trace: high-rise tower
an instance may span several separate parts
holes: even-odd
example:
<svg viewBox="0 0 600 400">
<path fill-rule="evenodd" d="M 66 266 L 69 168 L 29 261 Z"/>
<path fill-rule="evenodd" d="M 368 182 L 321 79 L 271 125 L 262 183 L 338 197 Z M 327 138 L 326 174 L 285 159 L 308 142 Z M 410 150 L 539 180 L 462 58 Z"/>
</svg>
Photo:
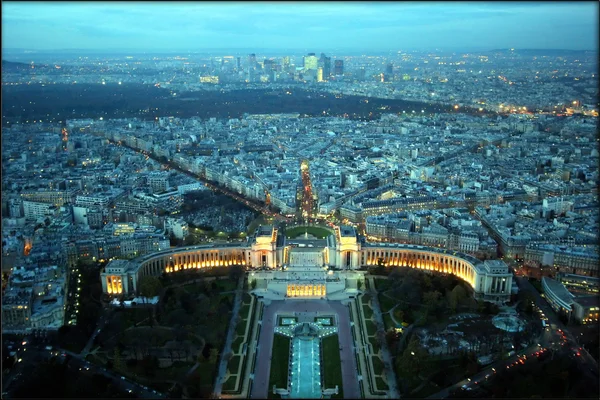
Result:
<svg viewBox="0 0 600 400">
<path fill-rule="evenodd" d="M 248 56 L 248 62 L 249 66 L 248 67 L 252 69 L 255 69 L 257 65 L 256 58 L 256 54 L 253 53 Z"/>
<path fill-rule="evenodd" d="M 304 56 L 304 69 L 305 71 L 312 70 L 316 71 L 318 66 L 318 60 L 314 53 L 310 53 L 306 56 Z"/>
<path fill-rule="evenodd" d="M 319 63 L 320 65 L 323 69 L 323 78 L 324 80 L 328 80 L 331 74 L 331 58 L 326 56 L 324 53 L 321 53 L 321 58 L 320 56 Z"/>
<path fill-rule="evenodd" d="M 334 65 L 334 75 L 339 76 L 343 75 L 344 71 L 344 64 L 343 60 L 335 60 Z"/>
</svg>

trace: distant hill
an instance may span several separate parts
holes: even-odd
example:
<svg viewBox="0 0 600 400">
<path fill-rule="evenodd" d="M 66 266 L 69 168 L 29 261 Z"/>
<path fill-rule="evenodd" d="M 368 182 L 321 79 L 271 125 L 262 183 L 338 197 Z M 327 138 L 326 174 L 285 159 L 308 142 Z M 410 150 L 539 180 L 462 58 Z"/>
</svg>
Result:
<svg viewBox="0 0 600 400">
<path fill-rule="evenodd" d="M 31 65 L 26 63 L 8 61 L 4 60 L 2 60 L 2 66 L 1 64 L 2 70 L 3 72 L 20 71 L 22 71 L 27 70 L 31 68 Z M 43 69 L 48 67 L 48 65 L 44 64 L 34 64 L 36 68 L 40 68 Z"/>
<path fill-rule="evenodd" d="M 588 54 L 592 54 L 596 51 L 588 50 L 578 50 L 556 49 L 513 49 L 515 50 L 507 49 L 495 49 L 488 52 L 495 53 L 503 53 L 507 54 L 511 53 L 520 55 L 543 56 L 560 56 L 571 55 Z"/>
</svg>

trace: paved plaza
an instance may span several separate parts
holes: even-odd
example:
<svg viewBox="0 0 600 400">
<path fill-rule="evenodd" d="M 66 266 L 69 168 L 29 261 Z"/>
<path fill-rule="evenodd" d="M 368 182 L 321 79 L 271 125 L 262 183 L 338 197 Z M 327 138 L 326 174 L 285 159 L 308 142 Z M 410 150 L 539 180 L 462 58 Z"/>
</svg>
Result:
<svg viewBox="0 0 600 400">
<path fill-rule="evenodd" d="M 339 342 L 341 351 L 340 356 L 344 397 L 349 398 L 360 398 L 360 391 L 357 379 L 357 368 L 354 353 L 354 346 L 350 329 L 349 314 L 347 306 L 338 301 L 317 300 L 313 299 L 308 300 L 291 299 L 287 300 L 274 301 L 264 308 L 261 333 L 258 345 L 256 369 L 254 373 L 254 381 L 251 394 L 251 398 L 267 398 L 268 392 L 273 389 L 269 387 L 270 370 L 274 330 L 277 320 L 277 314 L 292 314 L 297 316 L 299 322 L 314 322 L 314 317 L 322 314 L 331 315 L 337 313 Z"/>
</svg>

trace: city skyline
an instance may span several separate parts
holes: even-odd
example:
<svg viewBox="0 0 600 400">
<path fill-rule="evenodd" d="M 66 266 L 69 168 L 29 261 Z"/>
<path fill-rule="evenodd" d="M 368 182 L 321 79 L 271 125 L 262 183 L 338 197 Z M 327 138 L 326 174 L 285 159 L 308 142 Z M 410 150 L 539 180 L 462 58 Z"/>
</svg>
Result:
<svg viewBox="0 0 600 400">
<path fill-rule="evenodd" d="M 505 48 L 590 50 L 597 49 L 598 25 L 598 4 L 594 2 L 568 3 L 564 2 L 480 3 L 422 3 L 408 2 L 386 3 L 319 3 L 301 4 L 295 3 L 277 4 L 266 2 L 238 3 L 109 3 L 3 2 L 2 28 L 4 49 L 55 50 L 79 49 L 101 51 L 197 51 L 220 48 L 290 50 L 300 51 L 313 49 L 326 50 L 369 49 L 373 51 L 422 50 L 460 50 L 469 51 Z"/>
</svg>

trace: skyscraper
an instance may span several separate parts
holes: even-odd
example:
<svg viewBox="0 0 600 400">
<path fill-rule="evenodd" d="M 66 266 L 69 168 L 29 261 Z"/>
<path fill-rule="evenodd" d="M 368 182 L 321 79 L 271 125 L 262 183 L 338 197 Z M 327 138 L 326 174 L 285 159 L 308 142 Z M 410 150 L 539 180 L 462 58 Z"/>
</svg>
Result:
<svg viewBox="0 0 600 400">
<path fill-rule="evenodd" d="M 393 75 L 393 65 L 394 64 L 390 63 L 388 65 L 387 63 L 385 74 L 387 75 L 391 75 L 389 76 Z"/>
<path fill-rule="evenodd" d="M 236 60 L 236 69 L 239 71 L 241 68 L 241 57 L 237 57 Z"/>
<path fill-rule="evenodd" d="M 343 60 L 335 60 L 334 65 L 334 75 L 339 76 L 343 75 L 344 68 L 344 64 Z"/>
<path fill-rule="evenodd" d="M 324 80 L 324 71 L 323 67 L 318 67 L 317 72 L 317 82 L 323 82 Z"/>
<path fill-rule="evenodd" d="M 265 59 L 263 64 L 266 71 L 271 71 L 275 66 L 275 60 L 271 59 Z"/>
<path fill-rule="evenodd" d="M 365 67 L 360 67 L 360 68 L 357 75 L 357 79 L 364 82 L 366 75 Z"/>
<path fill-rule="evenodd" d="M 306 71 L 310 70 L 314 70 L 316 71 L 318 64 L 318 60 L 314 53 L 310 53 L 306 56 L 304 56 L 304 70 Z"/>
<path fill-rule="evenodd" d="M 331 74 L 331 58 L 326 56 L 324 53 L 321 53 L 321 56 L 319 60 L 319 64 L 323 67 L 323 78 L 324 80 L 328 80 Z"/>
<path fill-rule="evenodd" d="M 256 55 L 253 53 L 248 56 L 248 67 L 252 69 L 255 69 L 257 64 L 256 61 Z"/>
</svg>

